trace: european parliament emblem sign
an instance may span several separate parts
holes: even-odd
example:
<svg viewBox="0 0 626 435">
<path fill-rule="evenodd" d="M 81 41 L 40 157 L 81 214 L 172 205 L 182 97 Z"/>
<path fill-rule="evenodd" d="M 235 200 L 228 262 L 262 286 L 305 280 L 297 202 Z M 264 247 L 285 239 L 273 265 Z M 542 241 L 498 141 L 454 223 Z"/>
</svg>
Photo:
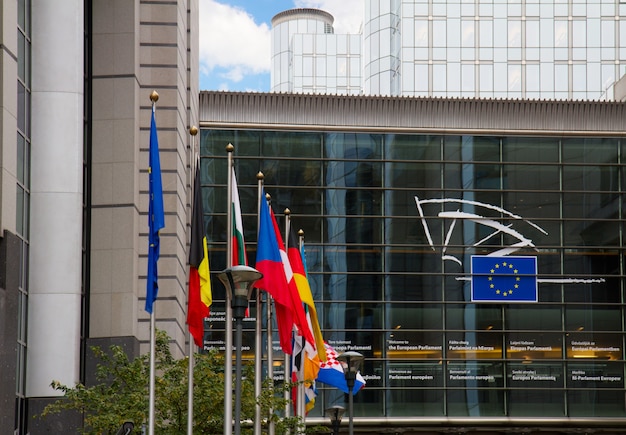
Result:
<svg viewBox="0 0 626 435">
<path fill-rule="evenodd" d="M 538 302 L 537 279 L 537 258 L 533 256 L 471 256 L 471 302 L 497 302 L 503 303 Z"/>
</svg>

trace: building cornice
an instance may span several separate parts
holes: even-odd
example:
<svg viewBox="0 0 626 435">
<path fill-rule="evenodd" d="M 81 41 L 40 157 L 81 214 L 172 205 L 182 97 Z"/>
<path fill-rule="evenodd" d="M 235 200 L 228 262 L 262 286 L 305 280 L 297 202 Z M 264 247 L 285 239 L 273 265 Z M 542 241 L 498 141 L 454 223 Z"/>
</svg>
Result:
<svg viewBox="0 0 626 435">
<path fill-rule="evenodd" d="M 274 27 L 286 21 L 297 19 L 315 19 L 324 21 L 332 27 L 335 18 L 329 13 L 320 9 L 306 8 L 295 8 L 278 13 L 271 19 L 272 27 Z"/>
<path fill-rule="evenodd" d="M 200 96 L 200 123 L 202 127 L 344 131 L 345 130 L 411 132 L 483 134 L 562 135 L 624 136 L 626 132 L 626 102 L 546 100 L 507 100 L 452 98 L 359 96 L 201 91 Z"/>
</svg>

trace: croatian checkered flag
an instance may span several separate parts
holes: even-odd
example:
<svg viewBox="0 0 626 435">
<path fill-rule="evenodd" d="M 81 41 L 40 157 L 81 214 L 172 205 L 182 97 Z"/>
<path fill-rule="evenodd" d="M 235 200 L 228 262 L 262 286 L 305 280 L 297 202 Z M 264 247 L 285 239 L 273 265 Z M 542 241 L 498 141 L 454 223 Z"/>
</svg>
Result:
<svg viewBox="0 0 626 435">
<path fill-rule="evenodd" d="M 337 388 L 345 393 L 349 392 L 343 368 L 341 364 L 337 359 L 338 354 L 333 347 L 324 342 L 326 353 L 327 361 L 323 362 L 320 362 L 320 369 L 316 381 L 318 381 Z M 360 389 L 364 387 L 366 382 L 358 371 L 353 389 L 353 394 L 356 394 Z"/>
</svg>

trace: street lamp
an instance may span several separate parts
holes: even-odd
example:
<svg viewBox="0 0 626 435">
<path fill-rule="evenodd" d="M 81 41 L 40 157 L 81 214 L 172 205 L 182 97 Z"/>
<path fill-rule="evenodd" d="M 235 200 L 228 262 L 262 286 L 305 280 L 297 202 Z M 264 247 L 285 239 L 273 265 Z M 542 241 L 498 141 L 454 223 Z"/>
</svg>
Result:
<svg viewBox="0 0 626 435">
<path fill-rule="evenodd" d="M 134 427 L 134 423 L 131 421 L 127 421 L 123 423 L 123 424 L 118 430 L 115 435 L 127 435 L 132 434 Z"/>
<path fill-rule="evenodd" d="M 240 435 L 241 431 L 241 414 L 242 352 L 242 338 L 243 320 L 249 299 L 251 295 L 254 283 L 263 276 L 260 272 L 251 267 L 243 265 L 237 265 L 219 272 L 217 276 L 224 285 L 231 298 L 231 304 L 233 316 L 235 320 L 235 350 L 236 354 L 235 377 L 235 384 L 234 435 Z M 226 388 L 232 388 L 232 386 L 226 386 Z"/>
<path fill-rule="evenodd" d="M 344 406 L 336 405 L 326 409 L 326 413 L 329 417 L 332 425 L 333 435 L 339 435 L 339 429 L 342 417 L 345 411 Z"/>
<path fill-rule="evenodd" d="M 353 351 L 349 351 L 338 355 L 337 360 L 342 364 L 348 389 L 349 401 L 348 411 L 349 421 L 349 435 L 353 435 L 353 388 L 355 384 L 356 376 L 360 365 L 364 358 L 362 354 Z"/>
</svg>

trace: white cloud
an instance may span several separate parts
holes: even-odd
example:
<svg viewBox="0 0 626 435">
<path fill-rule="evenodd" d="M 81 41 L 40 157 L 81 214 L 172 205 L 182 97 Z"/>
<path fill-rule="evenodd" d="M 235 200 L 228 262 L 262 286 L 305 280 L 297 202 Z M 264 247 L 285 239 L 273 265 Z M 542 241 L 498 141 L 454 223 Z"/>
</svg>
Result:
<svg viewBox="0 0 626 435">
<path fill-rule="evenodd" d="M 226 4 L 229 0 L 199 0 L 199 20 L 200 30 L 199 51 L 200 89 L 226 89 L 265 91 L 269 91 L 269 77 L 271 61 L 271 31 L 268 13 L 264 13 L 262 18 L 253 15 L 240 7 Z M 246 0 L 248 10 L 257 10 L 269 4 L 278 8 L 272 14 L 296 7 L 308 7 L 322 9 L 332 14 L 335 18 L 334 25 L 335 33 L 340 34 L 349 33 L 354 34 L 359 32 L 363 18 L 363 0 Z M 267 22 L 261 22 L 264 18 Z"/>
<path fill-rule="evenodd" d="M 347 33 L 354 34 L 358 33 L 361 27 L 363 21 L 364 9 L 364 0 L 295 0 L 296 7 L 315 8 L 323 10 L 330 13 L 334 18 L 334 29 L 336 34 L 343 34 Z"/>
<path fill-rule="evenodd" d="M 245 75 L 251 74 L 268 73 L 270 68 L 270 29 L 266 23 L 256 24 L 252 16 L 242 9 L 217 2 L 213 0 L 200 0 L 199 21 L 200 29 L 199 53 L 201 74 L 206 75 L 212 72 L 216 68 L 227 71 L 221 75 L 225 79 L 237 82 L 242 80 Z"/>
</svg>

